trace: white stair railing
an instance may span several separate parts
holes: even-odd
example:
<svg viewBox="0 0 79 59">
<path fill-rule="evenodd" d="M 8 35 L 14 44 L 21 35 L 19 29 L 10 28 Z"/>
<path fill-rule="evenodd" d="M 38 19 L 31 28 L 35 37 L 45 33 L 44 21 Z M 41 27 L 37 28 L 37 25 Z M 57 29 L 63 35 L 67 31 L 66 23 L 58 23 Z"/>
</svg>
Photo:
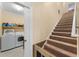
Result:
<svg viewBox="0 0 79 59">
<path fill-rule="evenodd" d="M 72 37 L 76 37 L 79 36 L 76 30 L 78 29 L 75 27 L 77 27 L 76 23 L 77 17 L 76 12 L 77 14 L 77 6 L 75 2 L 74 13 L 73 18 L 72 29 L 71 35 Z"/>
</svg>

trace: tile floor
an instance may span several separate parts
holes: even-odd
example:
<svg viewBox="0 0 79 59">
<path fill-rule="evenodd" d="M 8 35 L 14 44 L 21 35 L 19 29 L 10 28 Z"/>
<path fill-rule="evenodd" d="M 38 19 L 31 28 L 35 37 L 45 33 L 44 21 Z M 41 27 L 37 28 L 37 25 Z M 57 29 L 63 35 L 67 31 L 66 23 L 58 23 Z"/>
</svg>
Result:
<svg viewBox="0 0 79 59">
<path fill-rule="evenodd" d="M 0 52 L 0 57 L 23 57 L 23 47 L 19 47 L 8 51 L 2 52 Z"/>
</svg>

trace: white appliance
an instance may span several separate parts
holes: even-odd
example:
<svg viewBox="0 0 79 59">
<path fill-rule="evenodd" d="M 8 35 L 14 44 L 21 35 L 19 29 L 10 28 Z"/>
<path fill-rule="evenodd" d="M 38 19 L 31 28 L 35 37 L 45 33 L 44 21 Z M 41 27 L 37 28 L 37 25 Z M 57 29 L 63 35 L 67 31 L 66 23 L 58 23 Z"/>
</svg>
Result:
<svg viewBox="0 0 79 59">
<path fill-rule="evenodd" d="M 23 45 L 23 41 L 24 40 L 20 41 L 19 40 L 20 37 L 24 37 L 24 32 L 16 32 L 16 46 L 22 46 Z"/>
<path fill-rule="evenodd" d="M 19 37 L 24 37 L 24 32 L 15 32 L 14 29 L 7 29 L 3 31 L 5 32 L 4 33 L 1 40 L 1 51 L 3 51 L 14 48 L 20 46 L 24 45 L 23 44 L 23 41 L 18 41 Z"/>
<path fill-rule="evenodd" d="M 19 37 L 24 37 L 24 32 L 15 32 L 14 29 L 7 29 L 3 31 L 5 32 L 4 33 L 1 40 L 1 51 L 3 51 L 14 48 L 20 46 L 24 45 L 23 44 L 23 41 L 18 41 Z"/>
<path fill-rule="evenodd" d="M 1 51 L 7 50 L 15 47 L 16 41 L 15 43 L 16 39 L 16 34 L 15 36 L 16 32 L 15 34 L 14 29 L 6 29 L 5 28 L 4 33 L 1 40 Z"/>
</svg>

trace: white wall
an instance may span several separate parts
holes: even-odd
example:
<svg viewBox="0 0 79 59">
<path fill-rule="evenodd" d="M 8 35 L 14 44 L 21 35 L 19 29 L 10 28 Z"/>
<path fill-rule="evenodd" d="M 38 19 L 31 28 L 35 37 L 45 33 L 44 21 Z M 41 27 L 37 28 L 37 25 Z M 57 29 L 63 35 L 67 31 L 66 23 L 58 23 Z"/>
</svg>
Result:
<svg viewBox="0 0 79 59">
<path fill-rule="evenodd" d="M 2 21 L 2 3 L 0 1 L 0 38 L 2 35 L 2 25 L 1 27 Z"/>
<path fill-rule="evenodd" d="M 79 3 L 77 3 L 77 13 L 76 11 L 77 15 L 77 18 L 76 23 L 77 21 L 77 26 L 79 27 Z M 76 28 L 78 29 L 79 30 L 79 28 Z M 79 31 L 77 32 L 79 33 Z"/>
<path fill-rule="evenodd" d="M 79 28 L 79 3 L 77 3 L 77 21 L 76 19 L 77 23 L 77 25 Z M 78 44 L 77 48 L 78 58 L 79 56 L 79 37 L 77 37 L 77 44 Z M 79 33 L 79 29 L 78 27 L 77 30 L 78 35 Z"/>
<path fill-rule="evenodd" d="M 53 2 L 55 3 L 32 3 L 32 13 L 33 27 L 33 44 L 37 43 L 41 41 L 46 40 L 46 39 L 49 34 L 52 29 L 52 32 L 54 28 L 60 19 L 62 15 L 65 11 L 64 6 L 66 4 L 61 3 L 57 3 Z M 58 14 L 58 9 L 60 9 L 60 14 Z"/>
<path fill-rule="evenodd" d="M 2 10 L 2 20 L 3 18 L 2 22 L 5 23 L 3 22 L 13 23 L 20 24 L 24 24 L 24 15 L 19 15 L 10 11 Z"/>
</svg>

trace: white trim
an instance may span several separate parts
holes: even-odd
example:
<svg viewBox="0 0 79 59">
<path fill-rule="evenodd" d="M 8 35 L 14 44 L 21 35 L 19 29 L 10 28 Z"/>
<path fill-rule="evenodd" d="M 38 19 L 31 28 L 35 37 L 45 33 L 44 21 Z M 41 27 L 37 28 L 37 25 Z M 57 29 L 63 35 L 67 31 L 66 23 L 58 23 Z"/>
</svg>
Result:
<svg viewBox="0 0 79 59">
<path fill-rule="evenodd" d="M 77 6 L 75 2 L 74 14 L 73 19 L 72 29 L 71 36 L 74 37 L 79 37 L 79 34 L 77 33 L 76 32 L 77 27 L 76 29 L 77 24 L 76 26 L 76 20 L 77 20 L 76 16 L 77 8 L 76 10 Z"/>
<path fill-rule="evenodd" d="M 32 38 L 33 40 L 32 35 L 32 25 L 31 14 L 31 10 L 30 10 L 26 8 L 23 9 L 25 9 L 24 13 L 25 11 L 25 18 L 24 25 L 25 23 L 24 28 L 24 33 L 25 37 L 24 35 L 24 40 L 28 40 L 24 43 L 24 56 L 27 57 L 32 57 Z"/>
<path fill-rule="evenodd" d="M 76 33 L 76 2 L 75 4 L 74 13 L 73 18 L 72 29 L 71 36 L 73 37 L 77 35 L 75 35 Z"/>
<path fill-rule="evenodd" d="M 32 57 L 33 55 L 32 56 L 33 52 L 33 51 L 32 47 L 33 49 L 32 44 L 32 38 L 33 40 L 32 33 L 32 6 L 30 2 L 16 2 L 18 3 L 23 6 L 24 6 L 24 19 L 25 17 L 24 22 L 24 40 L 26 40 L 26 42 L 24 44 L 24 57 Z M 28 7 L 30 8 L 27 8 Z"/>
<path fill-rule="evenodd" d="M 26 2 L 25 4 L 26 6 L 30 7 L 30 9 L 25 7 L 24 8 L 24 18 L 25 16 L 24 23 L 24 40 L 26 40 L 26 42 L 24 44 L 24 57 L 32 57 L 33 55 L 32 56 L 33 52 L 32 49 L 33 51 L 32 47 L 33 49 L 32 42 L 33 37 L 32 34 L 32 10 L 31 6 L 28 6 Z"/>
</svg>

